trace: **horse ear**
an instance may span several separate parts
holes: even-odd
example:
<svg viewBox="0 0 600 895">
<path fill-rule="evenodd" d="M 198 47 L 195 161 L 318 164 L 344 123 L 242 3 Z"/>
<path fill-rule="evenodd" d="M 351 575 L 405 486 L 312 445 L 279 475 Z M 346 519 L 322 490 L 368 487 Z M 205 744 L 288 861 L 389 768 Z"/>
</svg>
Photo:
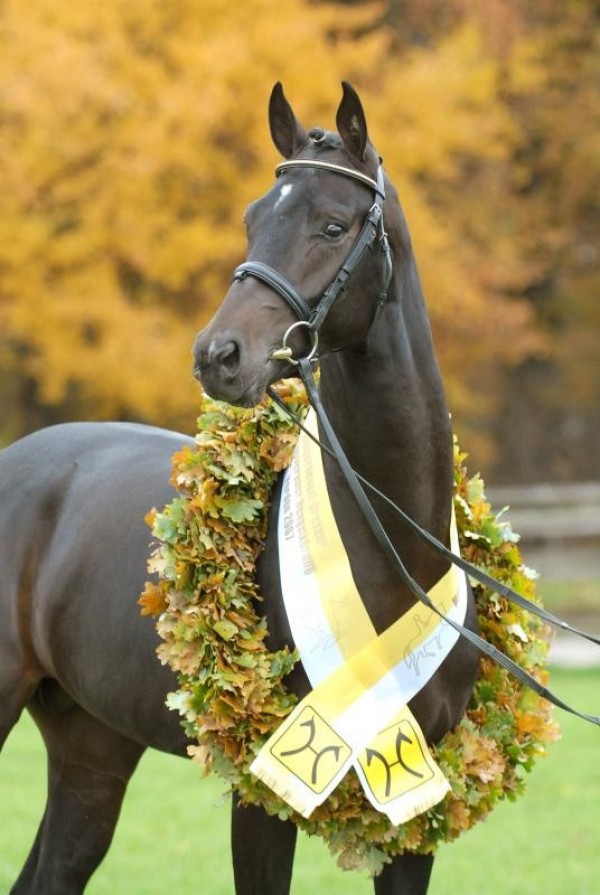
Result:
<svg viewBox="0 0 600 895">
<path fill-rule="evenodd" d="M 307 133 L 296 117 L 284 94 L 281 83 L 277 82 L 272 91 L 269 104 L 269 124 L 273 142 L 284 158 L 290 158 L 308 139 Z"/>
<path fill-rule="evenodd" d="M 342 82 L 343 96 L 338 109 L 336 120 L 337 128 L 347 150 L 362 162 L 364 159 L 368 138 L 366 120 L 363 108 L 358 95 L 354 89 L 347 81 Z"/>
</svg>

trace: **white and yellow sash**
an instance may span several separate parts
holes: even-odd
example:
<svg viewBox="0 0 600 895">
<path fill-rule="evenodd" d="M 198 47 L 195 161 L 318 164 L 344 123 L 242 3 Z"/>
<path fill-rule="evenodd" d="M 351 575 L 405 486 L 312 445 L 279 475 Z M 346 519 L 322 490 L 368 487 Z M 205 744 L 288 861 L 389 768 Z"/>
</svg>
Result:
<svg viewBox="0 0 600 895">
<path fill-rule="evenodd" d="M 292 633 L 305 670 L 313 688 L 263 746 L 250 770 L 305 818 L 325 800 L 353 765 L 372 804 L 396 825 L 407 821 L 441 801 L 450 786 L 433 760 L 417 722 L 406 705 L 431 678 L 458 639 L 458 633 L 422 604 L 417 604 L 378 637 L 358 593 L 329 501 L 320 449 L 307 435 L 301 435 L 284 482 L 278 528 L 282 591 Z M 437 608 L 461 624 L 466 615 L 467 589 L 465 574 L 452 567 L 428 593 Z M 456 524 L 452 520 L 452 549 L 458 550 Z M 306 424 L 316 433 L 316 420 L 311 412 Z"/>
</svg>

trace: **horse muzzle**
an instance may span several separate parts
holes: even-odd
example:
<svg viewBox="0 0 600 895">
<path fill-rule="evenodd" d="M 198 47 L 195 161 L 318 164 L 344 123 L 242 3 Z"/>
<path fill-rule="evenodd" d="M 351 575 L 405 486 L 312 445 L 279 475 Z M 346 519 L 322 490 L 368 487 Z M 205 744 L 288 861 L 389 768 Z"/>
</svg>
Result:
<svg viewBox="0 0 600 895">
<path fill-rule="evenodd" d="M 195 378 L 199 380 L 205 392 L 215 399 L 239 406 L 250 407 L 260 403 L 269 384 L 282 374 L 275 371 L 273 363 L 267 358 L 261 362 L 254 361 L 249 357 L 243 341 L 230 331 L 212 335 L 203 331 L 197 337 L 193 351 L 194 362 L 193 371 Z M 281 369 L 283 364 L 276 365 Z"/>
</svg>

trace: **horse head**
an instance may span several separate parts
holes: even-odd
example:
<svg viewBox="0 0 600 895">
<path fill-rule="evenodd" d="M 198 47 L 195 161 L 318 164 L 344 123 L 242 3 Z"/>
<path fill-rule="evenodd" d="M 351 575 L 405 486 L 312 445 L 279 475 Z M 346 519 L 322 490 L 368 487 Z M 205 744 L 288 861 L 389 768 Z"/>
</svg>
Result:
<svg viewBox="0 0 600 895">
<path fill-rule="evenodd" d="M 337 133 L 315 128 L 307 132 L 297 119 L 279 84 L 275 85 L 270 98 L 269 120 L 272 139 L 285 161 L 277 167 L 278 178 L 272 189 L 248 207 L 245 217 L 248 241 L 247 261 L 238 268 L 218 313 L 197 337 L 194 346 L 194 373 L 209 394 L 236 404 L 250 406 L 260 401 L 268 385 L 285 376 L 294 375 L 294 358 L 318 349 L 320 354 L 361 344 L 377 314 L 378 294 L 372 284 L 380 282 L 379 303 L 385 298 L 391 275 L 391 259 L 382 217 L 384 187 L 380 161 L 368 137 L 366 121 L 360 98 L 349 84 L 343 83 L 343 95 L 336 115 Z"/>
</svg>

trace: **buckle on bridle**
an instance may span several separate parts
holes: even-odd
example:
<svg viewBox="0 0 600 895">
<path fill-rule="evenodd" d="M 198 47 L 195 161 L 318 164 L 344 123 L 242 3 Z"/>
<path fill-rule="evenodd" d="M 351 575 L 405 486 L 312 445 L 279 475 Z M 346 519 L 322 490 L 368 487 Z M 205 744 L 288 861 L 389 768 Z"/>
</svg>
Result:
<svg viewBox="0 0 600 895">
<path fill-rule="evenodd" d="M 318 334 L 309 321 L 299 320 L 291 325 L 283 335 L 281 347 L 273 351 L 268 359 L 273 360 L 278 360 L 288 362 L 295 366 L 299 364 L 300 360 L 311 361 L 315 358 L 318 345 Z M 293 357 L 293 353 L 291 348 L 288 344 L 288 340 L 292 332 L 299 327 L 305 327 L 308 331 L 310 338 L 310 348 L 306 357 L 297 359 Z"/>
</svg>

